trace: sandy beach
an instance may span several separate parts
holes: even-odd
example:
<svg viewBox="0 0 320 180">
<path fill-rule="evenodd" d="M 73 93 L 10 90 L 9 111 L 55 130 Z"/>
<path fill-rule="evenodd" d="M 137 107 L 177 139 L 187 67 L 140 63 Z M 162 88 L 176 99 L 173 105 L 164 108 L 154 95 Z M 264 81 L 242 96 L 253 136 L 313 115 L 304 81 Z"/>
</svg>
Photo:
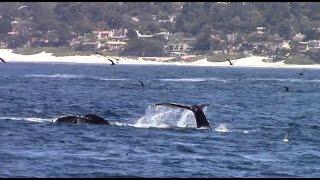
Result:
<svg viewBox="0 0 320 180">
<path fill-rule="evenodd" d="M 120 60 L 114 62 L 117 64 L 138 65 L 168 65 L 191 66 L 229 66 L 230 68 L 229 62 L 210 62 L 205 59 L 201 59 L 197 61 L 191 62 L 164 62 L 173 58 L 171 57 L 141 57 L 135 58 L 121 57 L 117 57 L 111 56 L 107 57 L 98 55 L 84 56 L 69 56 L 57 57 L 52 55 L 52 53 L 41 52 L 41 53 L 30 55 L 25 55 L 17 54 L 13 53 L 11 49 L 0 49 L 1 56 L 7 63 L 16 62 L 41 63 L 73 63 L 96 64 L 109 64 L 108 58 L 114 59 L 116 58 Z M 314 65 L 300 65 L 284 64 L 283 61 L 278 62 L 274 63 L 267 62 L 263 62 L 263 59 L 269 59 L 268 57 L 258 56 L 252 56 L 248 57 L 235 60 L 233 67 L 252 67 L 275 68 L 320 68 L 320 64 Z M 146 60 L 151 58 L 155 60 Z"/>
</svg>

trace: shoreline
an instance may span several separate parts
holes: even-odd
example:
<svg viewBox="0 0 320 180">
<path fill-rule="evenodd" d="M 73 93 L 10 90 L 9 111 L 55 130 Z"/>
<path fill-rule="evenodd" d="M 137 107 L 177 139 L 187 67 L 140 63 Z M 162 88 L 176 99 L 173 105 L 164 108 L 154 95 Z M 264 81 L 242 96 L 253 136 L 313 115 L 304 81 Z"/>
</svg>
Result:
<svg viewBox="0 0 320 180">
<path fill-rule="evenodd" d="M 98 55 L 82 56 L 66 56 L 58 57 L 54 56 L 50 53 L 42 52 L 37 54 L 27 55 L 16 54 L 10 49 L 0 49 L 0 53 L 2 58 L 8 63 L 12 62 L 15 63 L 43 63 L 66 64 L 104 64 L 110 64 L 109 58 L 113 59 L 118 57 L 119 61 L 115 61 L 116 64 L 133 65 L 166 65 L 189 66 L 216 67 L 235 67 L 274 68 L 301 68 L 320 69 L 320 64 L 310 65 L 284 64 L 283 61 L 273 63 L 271 62 L 263 62 L 262 59 L 269 59 L 271 58 L 260 56 L 251 56 L 234 60 L 234 65 L 230 66 L 228 61 L 220 62 L 209 62 L 206 58 L 191 62 L 163 62 L 174 58 L 172 57 L 143 57 L 133 58 L 114 56 L 102 56 Z M 153 60 L 143 60 L 145 59 L 155 59 Z"/>
</svg>

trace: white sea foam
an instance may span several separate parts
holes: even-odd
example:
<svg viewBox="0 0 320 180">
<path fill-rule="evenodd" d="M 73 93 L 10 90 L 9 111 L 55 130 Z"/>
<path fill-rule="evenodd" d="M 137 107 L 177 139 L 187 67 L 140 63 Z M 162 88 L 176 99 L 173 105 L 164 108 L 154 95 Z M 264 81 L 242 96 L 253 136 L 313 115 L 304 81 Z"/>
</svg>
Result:
<svg viewBox="0 0 320 180">
<path fill-rule="evenodd" d="M 47 74 L 30 74 L 32 75 L 27 75 L 24 77 L 31 77 L 46 78 L 59 78 L 68 79 L 77 78 L 81 78 L 85 77 L 84 75 L 80 75 L 68 74 L 51 74 L 53 75 Z"/>
<path fill-rule="evenodd" d="M 23 120 L 35 122 L 51 122 L 56 118 L 44 118 L 28 117 L 0 117 L 0 120 L 6 120 L 4 119 L 15 120 L 19 120 L 17 121 Z"/>
<path fill-rule="evenodd" d="M 228 129 L 226 124 L 222 123 L 223 124 L 219 124 L 215 129 L 215 131 L 222 132 L 230 132 L 230 129 Z"/>
<path fill-rule="evenodd" d="M 305 79 L 291 79 L 283 78 L 285 79 L 277 78 L 248 78 L 245 80 L 261 81 L 278 81 L 285 82 L 283 81 L 298 82 L 320 82 L 320 79 L 313 79 L 309 80 Z"/>
<path fill-rule="evenodd" d="M 25 77 L 29 77 L 44 78 L 54 78 L 71 79 L 85 79 L 83 78 L 96 80 L 109 81 L 127 81 L 131 79 L 112 78 L 105 78 L 94 76 L 77 75 L 73 74 L 55 74 L 49 75 L 51 74 L 32 74 L 30 75 L 25 75 Z"/>
<path fill-rule="evenodd" d="M 159 128 L 180 127 L 196 127 L 196 121 L 192 111 L 178 108 L 170 108 L 162 106 L 149 106 L 146 111 L 145 115 L 139 119 L 137 121 L 133 126 L 136 127 L 144 128 L 155 127 Z"/>
<path fill-rule="evenodd" d="M 211 78 L 173 78 L 163 79 L 158 79 L 161 81 L 178 82 L 200 82 L 213 81 L 217 81 L 226 82 L 229 80 L 218 78 L 213 77 Z"/>
</svg>

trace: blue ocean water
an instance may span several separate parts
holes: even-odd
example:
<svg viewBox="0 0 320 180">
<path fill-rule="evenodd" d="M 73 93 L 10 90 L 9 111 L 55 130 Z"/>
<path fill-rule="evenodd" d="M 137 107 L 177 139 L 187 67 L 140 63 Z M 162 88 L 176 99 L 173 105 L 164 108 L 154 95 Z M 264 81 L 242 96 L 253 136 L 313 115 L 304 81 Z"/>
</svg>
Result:
<svg viewBox="0 0 320 180">
<path fill-rule="evenodd" d="M 240 68 L 236 67 L 202 67 L 117 65 L 115 66 L 103 65 L 55 64 L 8 63 L 0 65 L 0 177 L 316 177 L 320 176 L 320 71 L 310 69 L 300 76 L 301 69 Z M 161 102 L 170 102 L 188 104 L 210 103 L 206 110 L 206 114 L 213 129 L 197 129 L 195 123 L 191 111 L 160 107 L 155 108 L 149 105 Z M 98 125 L 60 124 L 52 123 L 57 117 L 65 115 L 82 115 L 92 112 L 109 120 L 112 126 Z M 283 141 L 287 132 L 289 143 Z M 286 92 L 284 86 L 289 87 L 290 91 Z M 146 86 L 141 86 L 139 80 Z"/>
</svg>

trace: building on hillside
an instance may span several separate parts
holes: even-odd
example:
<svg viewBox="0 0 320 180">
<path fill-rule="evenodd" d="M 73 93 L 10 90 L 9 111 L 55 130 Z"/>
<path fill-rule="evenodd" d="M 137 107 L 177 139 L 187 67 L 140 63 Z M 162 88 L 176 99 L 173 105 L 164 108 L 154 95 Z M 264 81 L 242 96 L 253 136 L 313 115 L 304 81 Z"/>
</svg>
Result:
<svg viewBox="0 0 320 180">
<path fill-rule="evenodd" d="M 120 41 L 108 41 L 104 43 L 104 47 L 101 48 L 104 49 L 108 51 L 123 51 L 125 48 L 127 44 L 126 42 Z"/>
<path fill-rule="evenodd" d="M 190 47 L 191 48 L 187 43 L 179 43 L 175 44 L 170 44 L 165 47 L 165 49 L 169 52 L 186 52 L 190 51 Z"/>
<path fill-rule="evenodd" d="M 150 38 L 154 36 L 152 35 L 144 34 L 140 34 L 139 30 L 135 30 L 135 31 L 137 34 L 138 39 L 139 37 L 142 38 Z"/>
<path fill-rule="evenodd" d="M 0 42 L 0 48 L 2 49 L 6 49 L 8 46 L 8 44 L 4 42 Z"/>
<path fill-rule="evenodd" d="M 266 32 L 266 28 L 264 27 L 256 27 L 256 33 L 259 34 L 264 34 Z"/>
<path fill-rule="evenodd" d="M 111 30 L 112 32 L 110 37 L 113 38 L 124 38 L 128 36 L 126 36 L 128 31 L 127 29 L 113 29 Z"/>
<path fill-rule="evenodd" d="M 308 51 L 309 49 L 308 42 L 299 42 L 297 46 L 296 45 L 296 50 L 300 53 L 304 53 Z"/>
<path fill-rule="evenodd" d="M 81 44 L 81 48 L 84 50 L 96 50 L 100 48 L 102 44 L 98 41 L 94 41 L 92 42 L 85 42 Z"/>
<path fill-rule="evenodd" d="M 300 33 L 299 33 L 295 35 L 292 39 L 296 41 L 302 41 L 306 36 Z"/>
<path fill-rule="evenodd" d="M 93 34 L 97 36 L 96 37 L 99 39 L 97 40 L 107 39 L 112 36 L 113 36 L 114 31 L 110 30 L 104 30 L 100 31 L 96 30 L 98 31 L 92 31 Z"/>
</svg>

